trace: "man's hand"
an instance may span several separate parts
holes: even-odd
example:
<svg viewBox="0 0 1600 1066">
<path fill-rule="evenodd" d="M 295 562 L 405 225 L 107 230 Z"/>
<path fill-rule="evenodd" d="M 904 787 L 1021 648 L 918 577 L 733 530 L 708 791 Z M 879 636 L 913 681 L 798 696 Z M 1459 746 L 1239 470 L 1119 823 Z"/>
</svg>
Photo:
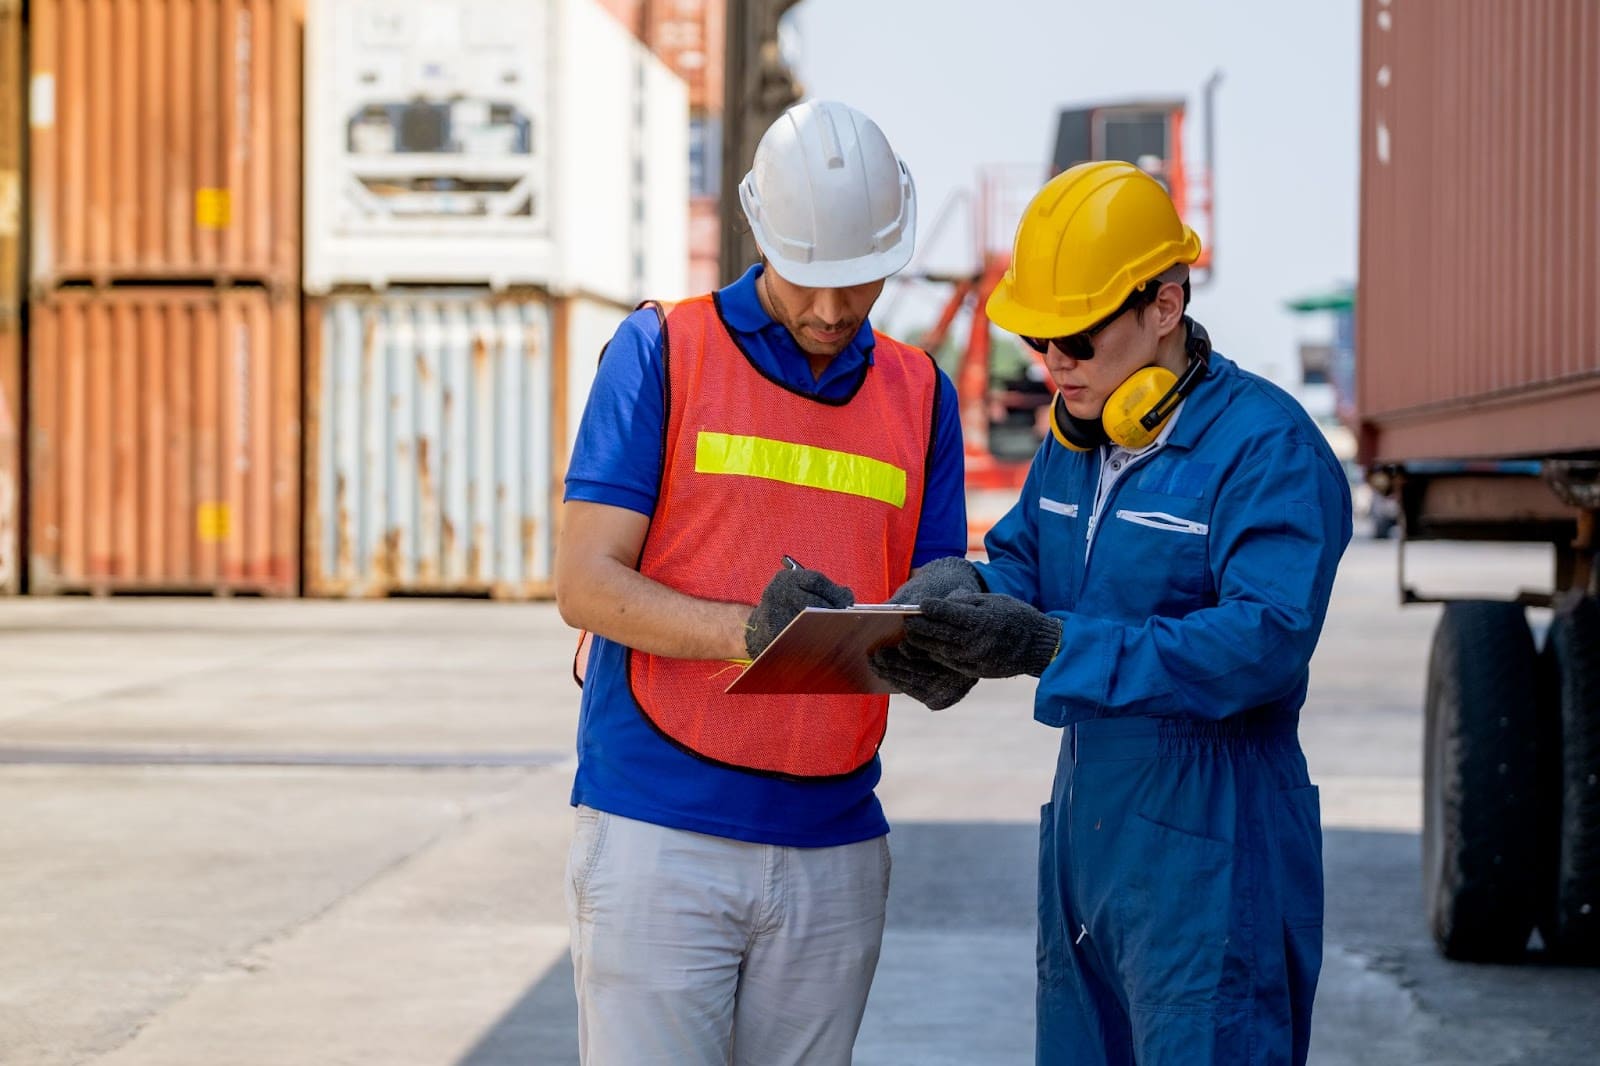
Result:
<svg viewBox="0 0 1600 1066">
<path fill-rule="evenodd" d="M 977 678 L 957 672 L 936 662 L 918 650 L 903 643 L 874 651 L 870 657 L 870 663 L 875 674 L 893 687 L 895 691 L 909 695 L 934 711 L 945 709 L 962 699 L 977 682 Z"/>
<path fill-rule="evenodd" d="M 1001 678 L 1024 674 L 1039 676 L 1059 650 L 1063 623 L 1012 597 L 989 593 L 963 593 L 944 599 L 929 600 L 922 605 L 922 614 L 906 618 L 907 645 L 947 667 L 974 678 Z"/>
<path fill-rule="evenodd" d="M 844 608 L 854 605 L 855 597 L 849 588 L 835 584 L 819 571 L 787 568 L 778 571 L 764 590 L 760 602 L 751 613 L 746 623 L 745 644 L 751 658 L 757 657 L 787 624 L 806 607 Z"/>
<path fill-rule="evenodd" d="M 977 593 L 985 591 L 977 569 L 964 558 L 946 557 L 931 561 L 920 568 L 887 599 L 891 603 L 920 605 L 930 599 L 941 598 L 965 592 Z"/>
</svg>

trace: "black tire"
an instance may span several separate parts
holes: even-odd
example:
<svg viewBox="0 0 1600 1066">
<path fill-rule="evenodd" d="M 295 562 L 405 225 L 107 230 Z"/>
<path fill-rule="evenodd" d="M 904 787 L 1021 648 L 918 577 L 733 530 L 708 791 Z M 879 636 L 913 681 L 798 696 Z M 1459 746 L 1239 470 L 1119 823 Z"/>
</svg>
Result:
<svg viewBox="0 0 1600 1066">
<path fill-rule="evenodd" d="M 1548 892 L 1547 904 L 1539 922 L 1541 935 L 1552 955 L 1564 961 L 1600 965 L 1600 600 L 1572 593 L 1557 605 L 1541 659 L 1544 729 L 1548 751 L 1543 758 L 1544 772 Z"/>
<path fill-rule="evenodd" d="M 1537 657 L 1531 632 L 1519 605 L 1493 602 L 1463 602 L 1447 604 L 1435 632 L 1428 674 L 1425 721 L 1423 865 L 1425 903 L 1432 935 L 1445 957 L 1466 961 L 1509 961 L 1522 956 L 1537 917 L 1540 898 L 1537 773 Z"/>
</svg>

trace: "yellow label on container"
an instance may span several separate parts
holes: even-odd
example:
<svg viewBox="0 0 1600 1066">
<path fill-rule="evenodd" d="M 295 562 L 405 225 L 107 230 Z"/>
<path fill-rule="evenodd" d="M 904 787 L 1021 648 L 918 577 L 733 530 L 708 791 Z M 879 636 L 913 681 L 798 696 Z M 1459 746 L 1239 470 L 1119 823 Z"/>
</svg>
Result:
<svg viewBox="0 0 1600 1066">
<path fill-rule="evenodd" d="M 231 509 L 227 504 L 215 502 L 201 503 L 197 508 L 197 530 L 200 541 L 207 544 L 217 544 L 228 540 L 231 532 Z"/>
<path fill-rule="evenodd" d="M 223 188 L 199 188 L 195 194 L 195 213 L 196 225 L 202 229 L 219 230 L 227 228 L 231 223 L 231 197 L 230 190 Z"/>
</svg>

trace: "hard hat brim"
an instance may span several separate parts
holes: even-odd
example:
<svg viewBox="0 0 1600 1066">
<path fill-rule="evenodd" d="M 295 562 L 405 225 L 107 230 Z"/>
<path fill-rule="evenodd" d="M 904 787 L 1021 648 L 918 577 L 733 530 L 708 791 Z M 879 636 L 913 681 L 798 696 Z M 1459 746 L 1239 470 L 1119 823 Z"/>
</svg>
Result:
<svg viewBox="0 0 1600 1066">
<path fill-rule="evenodd" d="M 848 260 L 836 261 L 802 262 L 784 258 L 765 246 L 758 233 L 755 240 L 771 268 L 778 276 L 794 285 L 810 288 L 841 288 L 865 284 L 885 279 L 902 270 L 910 261 L 913 250 L 913 240 L 904 239 L 884 251 Z"/>
<path fill-rule="evenodd" d="M 1012 282 L 1008 276 L 999 283 L 986 302 L 985 313 L 993 324 L 1003 330 L 1017 335 L 1046 338 L 1065 336 L 1084 331 L 1099 320 L 1094 315 L 1071 315 L 1041 311 L 1027 306 L 1016 299 Z"/>
</svg>

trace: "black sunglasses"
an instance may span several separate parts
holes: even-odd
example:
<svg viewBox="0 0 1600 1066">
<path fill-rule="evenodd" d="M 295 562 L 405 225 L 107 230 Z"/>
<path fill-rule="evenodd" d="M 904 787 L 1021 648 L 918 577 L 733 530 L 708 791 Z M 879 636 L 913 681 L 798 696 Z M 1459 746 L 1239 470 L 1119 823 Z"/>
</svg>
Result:
<svg viewBox="0 0 1600 1066">
<path fill-rule="evenodd" d="M 1052 344 L 1065 355 L 1076 362 L 1091 360 L 1095 356 L 1094 338 L 1124 314 L 1152 303 L 1160 287 L 1160 281 L 1146 283 L 1135 289 L 1116 310 L 1099 322 L 1077 333 L 1053 338 L 1043 338 L 1019 335 L 1020 339 L 1036 352 L 1042 355 L 1047 353 Z"/>
</svg>

